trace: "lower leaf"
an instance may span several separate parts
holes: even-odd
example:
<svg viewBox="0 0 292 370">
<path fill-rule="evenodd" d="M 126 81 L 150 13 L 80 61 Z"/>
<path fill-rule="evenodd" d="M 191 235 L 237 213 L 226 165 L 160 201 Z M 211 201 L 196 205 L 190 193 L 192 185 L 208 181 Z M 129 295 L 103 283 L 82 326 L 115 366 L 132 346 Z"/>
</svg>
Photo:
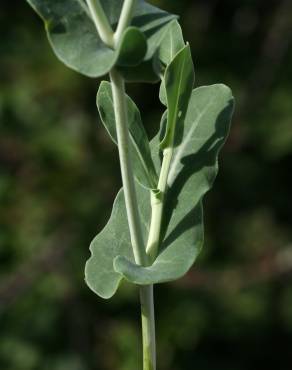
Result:
<svg viewBox="0 0 292 370">
<path fill-rule="evenodd" d="M 127 257 L 128 259 L 133 261 L 133 255 L 130 242 L 128 238 L 123 235 L 127 235 L 128 227 L 127 220 L 125 216 L 125 207 L 123 191 L 121 190 L 118 194 L 114 203 L 111 216 L 107 224 L 104 228 L 95 238 L 90 245 L 91 257 L 87 262 L 85 268 L 85 280 L 90 289 L 94 291 L 96 294 L 105 299 L 111 298 L 115 293 L 122 278 L 122 276 L 113 269 L 113 261 L 119 253 Z"/>
<path fill-rule="evenodd" d="M 163 247 L 154 263 L 148 267 L 142 267 L 137 265 L 125 256 L 117 256 L 114 260 L 114 269 L 130 282 L 140 285 L 146 285 L 166 282 L 178 279 L 184 275 L 194 263 L 203 245 L 204 234 L 203 229 L 203 213 L 201 202 L 187 215 L 186 219 L 172 232 L 164 242 Z M 195 242 L 190 243 L 191 239 Z"/>
<path fill-rule="evenodd" d="M 201 249 L 203 242 L 203 220 L 202 201 L 203 197 L 212 186 L 218 171 L 218 154 L 224 143 L 228 134 L 234 103 L 230 89 L 223 85 L 213 85 L 195 89 L 192 94 L 184 125 L 184 130 L 180 144 L 175 148 L 168 178 L 168 189 L 165 204 L 162 235 L 162 241 L 157 258 L 151 266 L 143 267 L 135 265 L 132 251 L 124 201 L 122 192 L 118 194 L 110 221 L 104 229 L 93 241 L 91 247 L 92 255 L 86 265 L 86 280 L 91 289 L 103 298 L 110 298 L 116 291 L 120 282 L 123 277 L 136 284 L 146 285 L 174 280 L 184 275 L 195 261 Z M 137 184 L 137 194 L 145 242 L 148 236 L 151 212 L 149 191 Z M 159 163 L 159 153 L 158 149 L 159 135 L 152 142 L 152 153 L 155 163 Z"/>
</svg>

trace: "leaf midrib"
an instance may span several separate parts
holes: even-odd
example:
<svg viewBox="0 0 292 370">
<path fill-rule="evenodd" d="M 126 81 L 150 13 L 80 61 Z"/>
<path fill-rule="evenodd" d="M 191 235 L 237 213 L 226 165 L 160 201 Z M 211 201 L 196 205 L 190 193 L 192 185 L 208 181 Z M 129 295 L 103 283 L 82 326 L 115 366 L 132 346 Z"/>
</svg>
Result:
<svg viewBox="0 0 292 370">
<path fill-rule="evenodd" d="M 177 91 L 176 102 L 174 112 L 171 123 L 169 126 L 170 132 L 171 137 L 169 138 L 173 141 L 169 144 L 166 143 L 166 147 L 173 147 L 174 134 L 175 132 L 176 126 L 178 119 L 178 104 L 180 97 L 180 93 L 182 82 L 183 75 L 185 63 L 186 59 L 184 54 L 184 59 L 179 63 L 182 64 L 180 69 L 179 80 Z M 187 47 L 186 45 L 185 48 L 184 53 Z M 168 138 L 166 136 L 166 142 Z"/>
</svg>

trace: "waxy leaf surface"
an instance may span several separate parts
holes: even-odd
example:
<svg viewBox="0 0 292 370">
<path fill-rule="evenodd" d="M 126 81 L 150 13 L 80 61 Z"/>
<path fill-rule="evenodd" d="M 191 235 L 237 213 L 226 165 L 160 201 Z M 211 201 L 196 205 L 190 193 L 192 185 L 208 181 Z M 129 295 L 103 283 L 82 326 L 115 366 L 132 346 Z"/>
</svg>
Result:
<svg viewBox="0 0 292 370">
<path fill-rule="evenodd" d="M 27 0 L 28 2 L 44 20 L 49 40 L 55 53 L 60 60 L 69 67 L 89 77 L 99 77 L 109 72 L 116 64 L 120 63 L 124 66 L 132 66 L 151 59 L 156 51 L 164 35 L 165 29 L 174 16 L 155 7 L 141 0 L 137 1 L 132 22 L 133 27 L 126 31 L 120 44 L 116 51 L 104 45 L 98 34 L 87 6 L 84 0 Z M 102 5 L 113 29 L 115 29 L 118 21 L 123 3 L 123 0 L 101 0 Z"/>
<path fill-rule="evenodd" d="M 135 265 L 130 241 L 129 230 L 127 222 L 125 205 L 122 191 L 118 194 L 110 221 L 103 230 L 93 241 L 90 248 L 92 254 L 86 265 L 86 281 L 90 288 L 99 295 L 105 298 L 110 298 L 116 291 L 120 282 L 123 277 L 134 283 L 143 285 L 159 283 L 174 280 L 184 275 L 193 264 L 203 244 L 203 226 L 202 203 L 203 197 L 213 184 L 218 170 L 218 154 L 228 135 L 231 117 L 233 112 L 233 99 L 230 89 L 223 85 L 213 85 L 195 89 L 192 94 L 185 121 L 185 126 L 180 145 L 176 147 L 168 179 L 168 187 L 163 226 L 163 241 L 156 260 L 150 267 L 143 267 Z M 137 184 L 137 192 L 145 242 L 149 233 L 150 213 L 149 191 Z M 152 155 L 156 163 L 160 163 L 158 150 L 159 135 L 152 142 Z"/>
<path fill-rule="evenodd" d="M 171 22 L 158 50 L 158 57 L 164 69 L 165 70 L 179 52 L 181 50 L 185 47 L 185 44 L 181 28 L 177 20 Z M 160 91 L 159 96 L 161 102 L 166 106 L 167 104 L 167 100 L 165 88 L 164 79 L 162 79 L 160 87 Z"/>
<path fill-rule="evenodd" d="M 151 189 L 155 189 L 158 182 L 158 177 L 155 169 L 150 150 L 149 141 L 146 132 L 142 123 L 140 112 L 135 104 L 128 95 L 127 98 L 127 106 L 128 124 L 131 143 L 130 148 L 130 154 L 133 161 L 133 167 L 135 176 L 138 182 L 145 187 Z M 100 86 L 97 96 L 97 106 L 100 114 L 101 120 L 113 141 L 117 144 L 117 140 L 116 125 L 114 107 L 111 85 L 109 82 L 103 81 Z"/>
<path fill-rule="evenodd" d="M 185 47 L 185 44 L 181 28 L 177 20 L 175 20 L 170 23 L 159 48 L 159 53 L 158 51 L 160 61 L 166 66 L 170 64 L 178 52 Z"/>
<path fill-rule="evenodd" d="M 187 45 L 178 52 L 166 69 L 163 83 L 165 88 L 167 105 L 168 110 L 167 113 L 167 123 L 164 137 L 160 145 L 161 149 L 178 145 L 181 139 L 181 134 L 183 133 L 185 116 L 187 111 L 188 106 L 194 83 L 195 76 L 190 47 Z"/>
</svg>

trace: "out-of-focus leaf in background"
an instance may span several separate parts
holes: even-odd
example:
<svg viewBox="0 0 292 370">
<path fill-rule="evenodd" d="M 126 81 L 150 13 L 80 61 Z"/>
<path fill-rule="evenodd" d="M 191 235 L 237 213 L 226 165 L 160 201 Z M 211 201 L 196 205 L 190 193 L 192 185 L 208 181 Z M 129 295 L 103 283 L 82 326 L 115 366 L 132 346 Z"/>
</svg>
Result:
<svg viewBox="0 0 292 370">
<path fill-rule="evenodd" d="M 83 270 L 90 242 L 106 223 L 120 182 L 116 149 L 99 121 L 95 104 L 95 97 L 99 82 L 82 77 L 67 69 L 55 58 L 47 42 L 42 23 L 25 2 L 13 2 L 4 0 L 1 5 L 0 22 L 1 39 L 0 50 L 0 368 L 4 370 L 138 370 L 140 363 L 140 330 L 137 291 L 126 282 L 112 301 L 105 303 L 92 294 L 84 283 Z M 206 240 L 203 253 L 190 273 L 181 281 L 156 287 L 157 328 L 160 370 L 276 370 L 290 370 L 292 331 L 292 234 L 291 179 L 292 147 L 292 65 L 291 30 L 292 4 L 290 0 L 249 1 L 183 0 L 179 1 L 153 0 L 153 4 L 180 16 L 185 38 L 191 45 L 196 70 L 197 86 L 220 82 L 232 87 L 237 103 L 233 129 L 220 160 L 221 170 L 212 192 L 205 199 Z M 132 84 L 127 91 L 137 104 L 150 137 L 156 133 L 163 108 L 158 99 L 159 86 Z"/>
</svg>

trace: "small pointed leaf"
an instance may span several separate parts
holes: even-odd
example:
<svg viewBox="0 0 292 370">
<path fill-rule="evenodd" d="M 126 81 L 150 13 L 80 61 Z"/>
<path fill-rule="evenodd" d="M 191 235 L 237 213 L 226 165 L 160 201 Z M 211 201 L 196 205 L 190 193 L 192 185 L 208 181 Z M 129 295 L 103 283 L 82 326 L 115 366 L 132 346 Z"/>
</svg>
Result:
<svg viewBox="0 0 292 370">
<path fill-rule="evenodd" d="M 164 82 L 166 93 L 168 113 L 166 130 L 165 135 L 160 145 L 161 149 L 165 149 L 174 145 L 179 145 L 180 137 L 184 128 L 184 121 L 194 83 L 194 68 L 191 53 L 190 46 L 186 45 L 182 50 L 178 52 L 166 69 L 165 73 Z M 176 142 L 174 140 L 176 134 Z"/>
<path fill-rule="evenodd" d="M 158 53 L 160 61 L 165 68 L 171 63 L 179 51 L 185 47 L 185 43 L 183 38 L 182 31 L 180 25 L 176 19 L 169 24 L 168 31 L 165 35 L 160 45 Z M 159 97 L 161 102 L 167 107 L 167 100 L 165 88 L 164 79 L 162 79 L 160 87 Z"/>
</svg>

